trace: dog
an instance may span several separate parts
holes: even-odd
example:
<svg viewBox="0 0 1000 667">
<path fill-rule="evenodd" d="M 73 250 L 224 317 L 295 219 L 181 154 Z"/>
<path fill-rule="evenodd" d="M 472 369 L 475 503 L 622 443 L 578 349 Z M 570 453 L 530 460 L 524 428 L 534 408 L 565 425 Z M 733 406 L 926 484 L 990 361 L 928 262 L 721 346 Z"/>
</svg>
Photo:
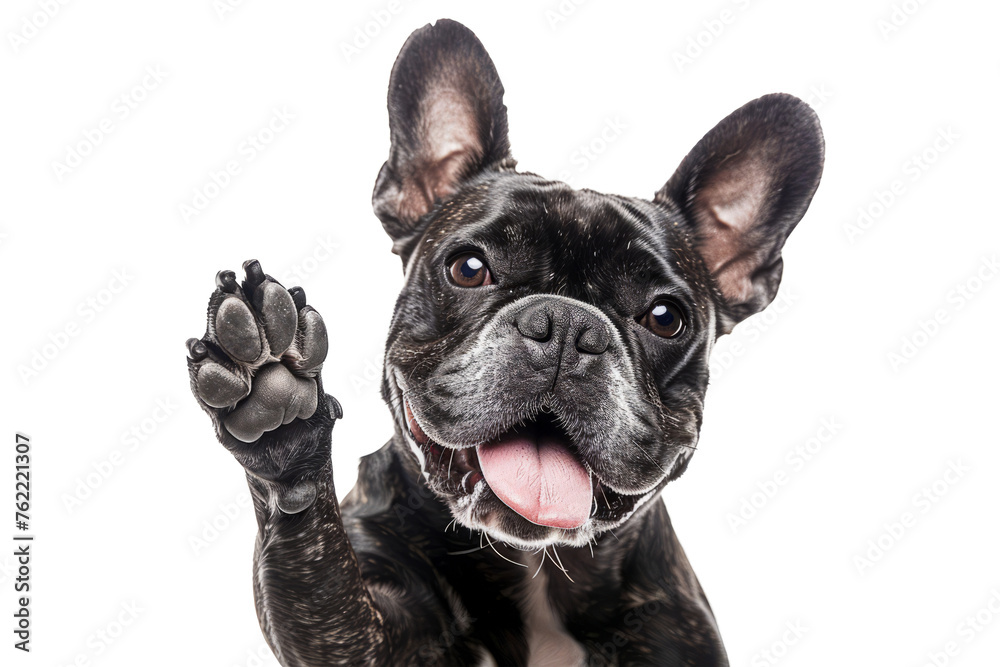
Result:
<svg viewBox="0 0 1000 667">
<path fill-rule="evenodd" d="M 672 527 L 659 492 L 684 472 L 697 446 L 713 342 L 774 299 L 782 272 L 781 247 L 810 204 L 822 174 L 824 143 L 817 116 L 803 101 L 786 94 L 768 94 L 736 110 L 705 135 L 651 200 L 603 194 L 517 171 L 510 149 L 504 91 L 493 63 L 477 36 L 458 22 L 442 20 L 415 31 L 404 44 L 391 73 L 388 102 L 391 148 L 374 187 L 373 207 L 406 271 L 387 340 L 381 389 L 396 428 L 390 442 L 361 460 L 356 488 L 338 503 L 331 468 L 331 433 L 342 407 L 323 391 L 321 370 L 329 352 L 325 322 L 300 287 L 284 288 L 251 259 L 240 282 L 233 271 L 220 271 L 209 304 L 207 334 L 187 342 L 191 390 L 214 424 L 217 437 L 245 469 L 258 522 L 253 581 L 259 624 L 278 661 L 287 667 L 331 665 L 728 665 L 713 613 Z"/>
</svg>

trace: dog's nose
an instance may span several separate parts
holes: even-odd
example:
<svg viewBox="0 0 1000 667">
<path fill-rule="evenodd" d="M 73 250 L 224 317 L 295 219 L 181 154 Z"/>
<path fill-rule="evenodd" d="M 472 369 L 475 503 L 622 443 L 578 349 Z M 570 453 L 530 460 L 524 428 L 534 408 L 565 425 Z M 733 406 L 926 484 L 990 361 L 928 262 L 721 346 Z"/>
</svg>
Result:
<svg viewBox="0 0 1000 667">
<path fill-rule="evenodd" d="M 551 338 L 552 326 L 550 308 L 543 302 L 536 301 L 516 315 L 515 322 L 518 331 L 527 338 L 540 342 L 546 342 Z"/>
<path fill-rule="evenodd" d="M 565 348 L 571 341 L 577 352 L 594 355 L 602 354 L 608 347 L 610 339 L 610 332 L 604 318 L 581 305 L 577 306 L 571 300 L 553 298 L 534 300 L 515 315 L 515 326 L 522 336 L 538 343 L 544 348 Z"/>
</svg>

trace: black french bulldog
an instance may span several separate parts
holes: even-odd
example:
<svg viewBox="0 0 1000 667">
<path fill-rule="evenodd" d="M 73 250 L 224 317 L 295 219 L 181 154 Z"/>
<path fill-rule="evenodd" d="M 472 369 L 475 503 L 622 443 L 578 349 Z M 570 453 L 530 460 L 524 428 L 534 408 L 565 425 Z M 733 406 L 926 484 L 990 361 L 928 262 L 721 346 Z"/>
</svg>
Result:
<svg viewBox="0 0 1000 667">
<path fill-rule="evenodd" d="M 404 45 L 391 74 L 388 101 L 392 149 L 374 187 L 374 208 L 406 269 L 388 340 L 381 391 L 396 421 L 391 442 L 361 461 L 357 486 L 338 504 L 331 469 L 331 430 L 342 409 L 323 392 L 320 370 L 328 351 L 325 325 L 300 288 L 285 289 L 250 260 L 241 285 L 232 271 L 221 271 L 209 305 L 207 334 L 188 342 L 192 391 L 213 422 L 219 439 L 246 469 L 259 526 L 253 579 L 260 625 L 279 662 L 285 666 L 356 665 L 724 665 L 728 662 L 711 609 L 672 528 L 659 492 L 685 470 L 698 442 L 712 344 L 744 318 L 763 309 L 775 297 L 782 271 L 781 247 L 809 205 L 821 175 L 825 148 L 817 116 L 804 102 L 779 93 L 752 101 L 722 121 L 699 142 L 652 201 L 575 189 L 516 169 L 509 147 L 503 89 L 492 61 L 475 35 L 457 22 L 442 20 L 417 30 Z"/>
</svg>

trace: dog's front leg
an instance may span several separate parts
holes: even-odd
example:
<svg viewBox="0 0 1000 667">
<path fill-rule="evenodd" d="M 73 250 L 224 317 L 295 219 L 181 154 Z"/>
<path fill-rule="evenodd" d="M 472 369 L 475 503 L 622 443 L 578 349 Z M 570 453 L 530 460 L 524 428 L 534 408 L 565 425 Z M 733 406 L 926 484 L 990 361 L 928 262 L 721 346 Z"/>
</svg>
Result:
<svg viewBox="0 0 1000 667">
<path fill-rule="evenodd" d="M 357 560 L 344 529 L 329 466 L 310 482 L 306 495 L 292 501 L 306 503 L 314 489 L 316 495 L 308 507 L 297 513 L 287 513 L 289 497 L 298 494 L 294 486 L 271 483 L 248 474 L 259 526 L 254 563 L 254 586 L 258 617 L 263 631 L 279 662 L 287 667 L 308 667 L 337 664 L 364 665 L 390 663 L 388 642 L 382 619 L 362 579 Z"/>
<path fill-rule="evenodd" d="M 331 430 L 341 411 L 337 402 L 323 393 L 320 372 L 329 345 L 323 320 L 306 302 L 304 292 L 297 287 L 289 291 L 263 273 L 256 260 L 245 263 L 246 279 L 239 286 L 232 271 L 220 272 L 209 306 L 206 336 L 188 341 L 192 393 L 214 422 L 217 437 L 246 469 L 259 526 L 254 573 L 258 617 L 266 637 L 280 662 L 287 667 L 316 667 L 334 664 L 387 664 L 390 650 L 383 622 L 363 581 L 358 563 L 347 537 L 334 490 L 330 458 Z"/>
</svg>

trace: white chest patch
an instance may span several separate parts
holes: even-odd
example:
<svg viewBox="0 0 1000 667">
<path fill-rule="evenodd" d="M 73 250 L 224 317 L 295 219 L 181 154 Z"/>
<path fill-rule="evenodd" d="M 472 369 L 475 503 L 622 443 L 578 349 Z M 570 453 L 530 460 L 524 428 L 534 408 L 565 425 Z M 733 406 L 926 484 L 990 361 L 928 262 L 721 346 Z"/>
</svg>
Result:
<svg viewBox="0 0 1000 667">
<path fill-rule="evenodd" d="M 521 602 L 522 613 L 529 652 L 528 667 L 576 667 L 585 664 L 586 654 L 582 646 L 568 633 L 550 605 L 547 593 L 547 584 L 548 576 L 544 567 L 532 578 L 538 567 L 540 554 L 525 558 L 527 566 L 525 596 Z"/>
</svg>

